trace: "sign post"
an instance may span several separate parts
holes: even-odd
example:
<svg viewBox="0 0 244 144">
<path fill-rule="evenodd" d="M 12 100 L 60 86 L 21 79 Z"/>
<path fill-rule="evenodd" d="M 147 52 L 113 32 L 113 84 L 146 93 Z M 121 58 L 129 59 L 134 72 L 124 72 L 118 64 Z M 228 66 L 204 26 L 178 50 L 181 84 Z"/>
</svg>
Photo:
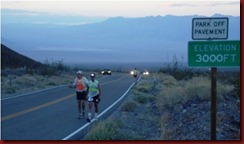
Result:
<svg viewBox="0 0 244 144">
<path fill-rule="evenodd" d="M 211 140 L 216 140 L 216 106 L 217 86 L 216 82 L 217 78 L 217 66 L 240 66 L 240 41 L 211 41 L 218 39 L 228 39 L 228 18 L 224 17 L 220 18 L 193 18 L 192 23 L 192 40 L 208 40 L 206 41 L 194 41 L 188 43 L 188 66 L 207 66 L 211 67 Z"/>
<path fill-rule="evenodd" d="M 211 70 L 211 140 L 216 140 L 216 111 L 217 107 L 216 104 L 217 102 L 216 103 L 217 87 L 216 85 L 217 81 L 216 83 L 217 79 L 217 69 L 216 67 L 212 67 Z"/>
</svg>

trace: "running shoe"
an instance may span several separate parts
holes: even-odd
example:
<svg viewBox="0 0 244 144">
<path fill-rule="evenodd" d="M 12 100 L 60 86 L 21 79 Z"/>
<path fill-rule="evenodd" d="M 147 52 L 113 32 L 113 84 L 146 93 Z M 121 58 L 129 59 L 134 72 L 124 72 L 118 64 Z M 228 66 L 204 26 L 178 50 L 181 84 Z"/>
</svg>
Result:
<svg viewBox="0 0 244 144">
<path fill-rule="evenodd" d="M 82 113 L 82 118 L 85 118 L 85 112 Z"/>
<path fill-rule="evenodd" d="M 78 117 L 78 119 L 81 119 L 81 114 L 79 114 Z"/>
<path fill-rule="evenodd" d="M 90 118 L 89 118 L 87 118 L 87 122 L 89 122 L 90 124 L 91 120 Z"/>
</svg>

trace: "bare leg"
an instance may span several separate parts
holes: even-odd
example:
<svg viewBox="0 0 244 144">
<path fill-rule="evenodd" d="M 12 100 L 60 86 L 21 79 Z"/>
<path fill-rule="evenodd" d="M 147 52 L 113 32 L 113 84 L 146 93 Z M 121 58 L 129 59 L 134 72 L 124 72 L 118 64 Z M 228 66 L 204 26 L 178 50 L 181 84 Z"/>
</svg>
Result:
<svg viewBox="0 0 244 144">
<path fill-rule="evenodd" d="M 81 117 L 81 100 L 77 100 L 78 104 L 78 110 L 79 114 L 78 119 L 82 118 Z"/>
<path fill-rule="evenodd" d="M 78 112 L 81 113 L 81 100 L 78 100 Z"/>
<path fill-rule="evenodd" d="M 95 113 L 98 113 L 98 103 L 94 103 L 95 107 Z"/>
<path fill-rule="evenodd" d="M 98 120 L 97 116 L 98 114 L 98 103 L 94 103 L 95 107 L 95 120 Z"/>
<path fill-rule="evenodd" d="M 92 108 L 93 102 L 89 102 L 88 107 L 88 117 L 87 121 L 90 122 L 91 120 L 91 114 L 92 116 L 91 111 Z"/>
<path fill-rule="evenodd" d="M 84 113 L 85 110 L 85 100 L 83 100 L 81 101 L 82 105 L 82 109 Z"/>
<path fill-rule="evenodd" d="M 91 113 L 91 109 L 92 109 L 93 102 L 89 102 L 88 107 L 88 112 Z"/>
</svg>

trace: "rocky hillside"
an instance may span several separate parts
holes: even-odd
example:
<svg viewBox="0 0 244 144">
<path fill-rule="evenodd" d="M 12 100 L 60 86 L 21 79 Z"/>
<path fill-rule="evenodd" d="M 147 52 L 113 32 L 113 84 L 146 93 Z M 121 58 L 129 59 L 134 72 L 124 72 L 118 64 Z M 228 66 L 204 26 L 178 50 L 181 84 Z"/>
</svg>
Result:
<svg viewBox="0 0 244 144">
<path fill-rule="evenodd" d="M 40 62 L 37 62 L 32 59 L 29 58 L 12 50 L 6 46 L 2 44 L 1 45 L 1 67 L 2 69 L 11 68 L 24 68 L 22 67 L 29 68 L 35 68 L 43 66 Z"/>
</svg>

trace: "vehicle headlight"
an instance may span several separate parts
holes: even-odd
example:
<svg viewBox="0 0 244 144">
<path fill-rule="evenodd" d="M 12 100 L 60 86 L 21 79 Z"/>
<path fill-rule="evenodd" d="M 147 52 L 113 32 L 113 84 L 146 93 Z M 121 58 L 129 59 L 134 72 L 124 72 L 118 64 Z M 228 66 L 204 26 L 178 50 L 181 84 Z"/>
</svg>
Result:
<svg viewBox="0 0 244 144">
<path fill-rule="evenodd" d="M 108 73 L 111 73 L 111 71 L 108 71 Z"/>
<path fill-rule="evenodd" d="M 131 75 L 134 75 L 134 71 L 131 71 Z"/>
<path fill-rule="evenodd" d="M 143 75 L 149 75 L 149 72 L 143 72 Z"/>
</svg>

